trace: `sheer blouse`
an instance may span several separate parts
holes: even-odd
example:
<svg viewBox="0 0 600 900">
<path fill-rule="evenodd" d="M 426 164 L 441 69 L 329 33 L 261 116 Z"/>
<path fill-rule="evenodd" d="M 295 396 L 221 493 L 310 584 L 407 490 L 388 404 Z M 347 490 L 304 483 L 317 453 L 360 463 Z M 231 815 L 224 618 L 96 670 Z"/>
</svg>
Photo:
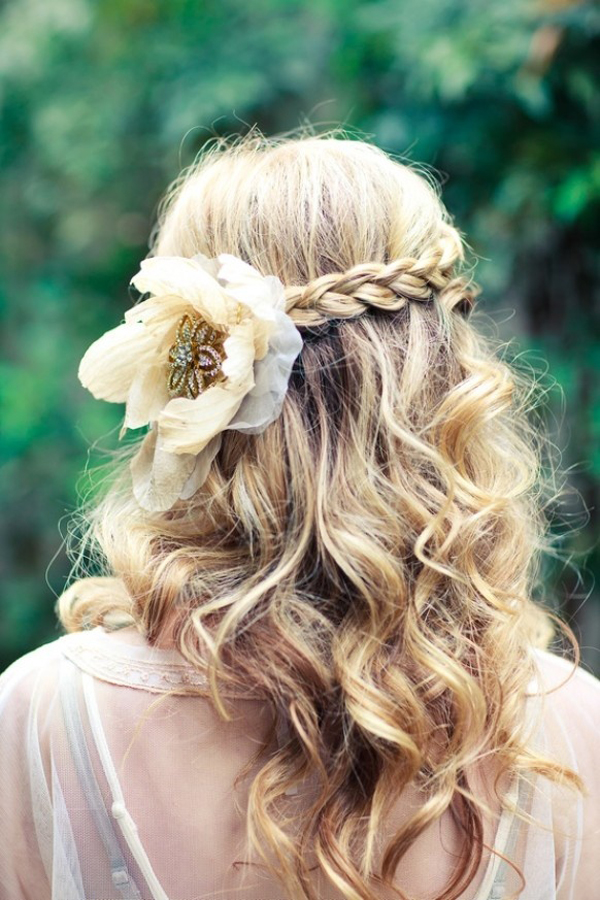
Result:
<svg viewBox="0 0 600 900">
<path fill-rule="evenodd" d="M 227 694 L 235 718 L 225 724 L 213 710 L 203 677 L 176 651 L 152 647 L 133 626 L 111 633 L 102 628 L 66 635 L 21 657 L 0 676 L 0 900 L 235 900 L 284 900 L 282 885 L 268 873 L 259 854 L 242 857 L 248 791 L 256 766 L 234 789 L 233 780 L 267 734 L 271 723 L 267 700 L 249 692 Z M 528 689 L 528 724 L 534 747 L 580 772 L 586 786 L 585 796 L 538 777 L 521 778 L 506 787 L 507 804 L 526 813 L 526 821 L 498 804 L 484 770 L 473 776 L 491 810 L 484 818 L 485 851 L 476 877 L 463 900 L 498 900 L 516 895 L 522 900 L 600 900 L 600 680 L 546 651 L 532 650 L 538 675 Z M 444 890 L 462 840 L 451 815 L 447 812 L 418 838 L 398 866 L 395 884 L 411 896 L 432 900 Z M 404 791 L 381 837 L 382 845 L 420 801 L 417 791 Z M 312 877 L 320 900 L 338 900 L 342 897 L 315 867 Z M 308 801 L 311 780 L 284 799 L 291 806 Z M 378 888 L 382 900 L 394 895 Z M 285 733 L 277 732 L 277 742 L 285 741 Z"/>
</svg>

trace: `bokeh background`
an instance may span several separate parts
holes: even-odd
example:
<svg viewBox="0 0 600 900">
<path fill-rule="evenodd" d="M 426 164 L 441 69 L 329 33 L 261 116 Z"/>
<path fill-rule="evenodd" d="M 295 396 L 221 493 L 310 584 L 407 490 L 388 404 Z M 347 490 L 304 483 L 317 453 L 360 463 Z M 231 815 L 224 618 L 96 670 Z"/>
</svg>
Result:
<svg viewBox="0 0 600 900">
<path fill-rule="evenodd" d="M 270 135 L 310 122 L 319 130 L 340 123 L 391 151 L 433 168 L 443 185 L 445 202 L 479 259 L 475 278 L 484 290 L 480 298 L 503 336 L 514 341 L 529 364 L 547 373 L 547 421 L 568 472 L 569 495 L 552 525 L 562 552 L 543 566 L 543 597 L 575 628 L 586 664 L 600 674 L 599 520 L 600 436 L 598 213 L 600 194 L 600 98 L 597 90 L 600 58 L 600 8 L 591 2 L 507 0 L 497 3 L 463 0 L 6 0 L 0 7 L 1 310 L 2 318 L 0 485 L 2 500 L 0 631 L 0 666 L 59 634 L 53 608 L 71 569 L 63 541 L 69 517 L 78 504 L 84 467 L 101 462 L 106 448 L 115 448 L 123 407 L 96 401 L 77 382 L 77 365 L 88 344 L 119 322 L 130 303 L 127 285 L 145 254 L 158 202 L 168 184 L 212 136 L 246 131 L 254 124 Z"/>
</svg>

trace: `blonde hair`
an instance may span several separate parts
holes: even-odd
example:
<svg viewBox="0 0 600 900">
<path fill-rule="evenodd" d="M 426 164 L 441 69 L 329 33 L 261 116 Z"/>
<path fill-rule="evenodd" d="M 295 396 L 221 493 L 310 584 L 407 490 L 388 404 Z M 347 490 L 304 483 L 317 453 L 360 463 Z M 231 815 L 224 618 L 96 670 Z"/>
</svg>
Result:
<svg viewBox="0 0 600 900">
<path fill-rule="evenodd" d="M 526 745 L 523 698 L 533 670 L 530 646 L 549 646 L 552 615 L 531 600 L 541 551 L 549 549 L 541 459 L 543 437 L 529 419 L 535 391 L 531 379 L 502 359 L 493 340 L 477 331 L 471 311 L 478 291 L 465 268 L 465 243 L 441 202 L 438 187 L 428 174 L 340 131 L 267 138 L 255 129 L 243 138 L 215 140 L 177 181 L 161 203 L 151 255 L 235 254 L 286 285 L 287 307 L 305 338 L 279 418 L 258 436 L 228 431 L 205 484 L 195 496 L 160 514 L 141 510 L 132 496 L 127 465 L 138 444 L 125 448 L 104 493 L 82 510 L 77 570 L 88 552 L 105 567 L 106 577 L 76 581 L 58 601 L 57 611 L 66 630 L 134 621 L 152 643 L 162 637 L 167 619 L 176 615 L 175 638 L 182 654 L 208 675 L 212 700 L 223 719 L 229 718 L 218 685 L 252 685 L 272 703 L 278 721 L 289 727 L 290 741 L 267 759 L 250 786 L 247 835 L 290 897 L 315 899 L 306 861 L 309 845 L 328 880 L 349 900 L 375 900 L 373 881 L 390 885 L 399 861 L 423 830 L 449 808 L 464 828 L 463 860 L 440 900 L 456 898 L 472 882 L 483 855 L 482 801 L 471 793 L 467 767 L 492 752 L 502 774 L 534 772 L 580 788 L 578 775 L 539 755 Z M 319 778 L 320 794 L 299 825 L 300 840 L 292 841 L 275 814 L 278 800 L 310 771 Z M 376 839 L 386 815 L 408 784 L 423 790 L 422 807 L 402 825 L 385 850 L 380 875 L 373 870 Z M 278 867 L 270 865 L 264 846 L 274 852 Z"/>
</svg>

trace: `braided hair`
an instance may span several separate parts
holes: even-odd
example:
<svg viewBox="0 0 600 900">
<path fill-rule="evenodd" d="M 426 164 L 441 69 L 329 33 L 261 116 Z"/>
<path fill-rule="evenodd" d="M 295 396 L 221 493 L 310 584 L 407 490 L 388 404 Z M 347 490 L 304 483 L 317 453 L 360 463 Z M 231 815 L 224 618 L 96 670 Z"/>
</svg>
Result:
<svg viewBox="0 0 600 900">
<path fill-rule="evenodd" d="M 442 249 L 419 259 L 408 257 L 388 263 L 365 263 L 354 266 L 345 272 L 339 272 L 323 275 L 304 286 L 287 286 L 286 291 L 286 309 L 299 326 L 322 324 L 328 318 L 352 318 L 362 315 L 370 309 L 393 312 L 400 311 L 409 300 L 427 304 L 436 298 L 449 311 L 456 309 L 467 315 L 473 308 L 478 289 L 464 275 L 452 276 L 450 265 L 444 266 L 442 260 Z"/>
</svg>

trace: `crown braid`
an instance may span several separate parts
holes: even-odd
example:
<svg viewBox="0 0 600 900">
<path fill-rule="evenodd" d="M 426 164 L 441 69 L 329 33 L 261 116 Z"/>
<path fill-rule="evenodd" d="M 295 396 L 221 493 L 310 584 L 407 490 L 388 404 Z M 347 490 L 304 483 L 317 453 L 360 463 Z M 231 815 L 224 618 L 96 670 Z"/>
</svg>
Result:
<svg viewBox="0 0 600 900">
<path fill-rule="evenodd" d="M 449 311 L 457 307 L 462 312 L 469 313 L 480 290 L 461 275 L 451 277 L 452 264 L 441 265 L 442 249 L 420 258 L 408 257 L 388 263 L 360 263 L 342 273 L 332 273 L 321 276 L 304 285 L 285 287 L 286 309 L 297 325 L 318 325 L 330 318 L 350 318 L 362 315 L 370 308 L 393 312 L 402 309 L 408 301 L 429 302 L 436 297 Z"/>
</svg>

